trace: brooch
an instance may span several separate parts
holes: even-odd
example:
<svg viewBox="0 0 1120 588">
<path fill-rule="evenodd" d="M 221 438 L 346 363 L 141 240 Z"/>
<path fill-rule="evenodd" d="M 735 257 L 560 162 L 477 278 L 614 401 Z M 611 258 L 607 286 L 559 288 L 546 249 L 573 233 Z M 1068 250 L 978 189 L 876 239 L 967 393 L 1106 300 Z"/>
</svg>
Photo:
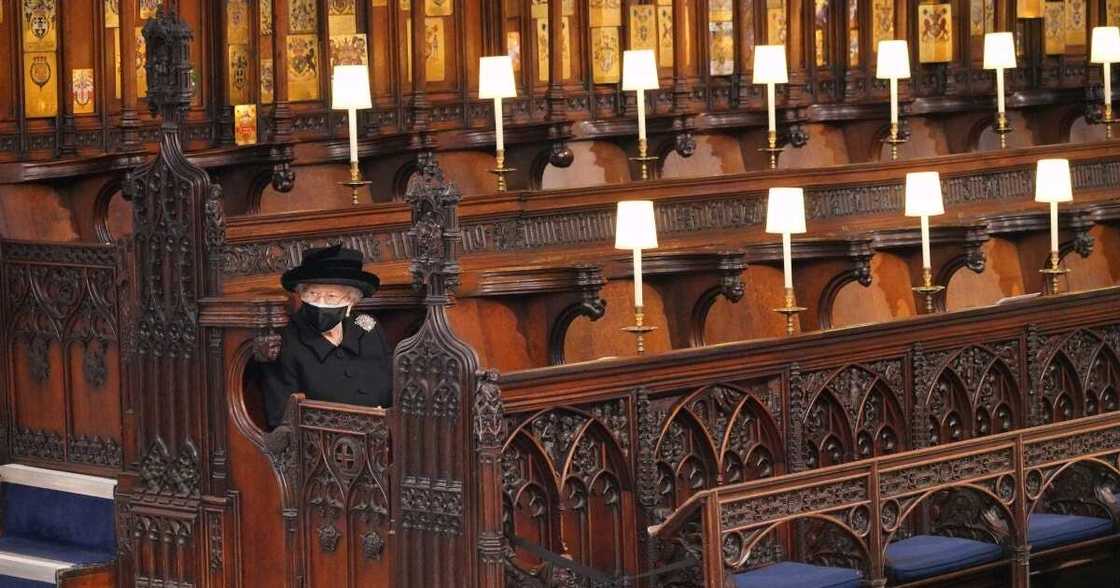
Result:
<svg viewBox="0 0 1120 588">
<path fill-rule="evenodd" d="M 371 316 L 366 314 L 360 314 L 354 320 L 355 324 L 367 332 L 372 331 L 378 322 Z"/>
</svg>

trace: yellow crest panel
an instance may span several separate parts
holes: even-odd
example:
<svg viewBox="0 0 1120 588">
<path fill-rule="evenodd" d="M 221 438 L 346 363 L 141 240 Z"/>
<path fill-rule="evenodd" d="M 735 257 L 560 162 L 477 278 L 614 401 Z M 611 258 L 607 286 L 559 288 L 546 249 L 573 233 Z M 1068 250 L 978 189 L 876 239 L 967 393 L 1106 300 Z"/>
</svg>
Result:
<svg viewBox="0 0 1120 588">
<path fill-rule="evenodd" d="M 535 19 L 537 58 L 537 79 L 541 82 L 546 82 L 550 80 L 550 75 L 549 64 L 550 60 L 549 29 L 549 23 L 547 19 Z"/>
<path fill-rule="evenodd" d="M 145 97 L 147 93 L 146 62 L 146 42 L 142 32 L 142 27 L 135 27 L 134 33 L 136 38 L 135 43 L 134 65 L 137 73 L 136 86 L 137 97 Z"/>
<path fill-rule="evenodd" d="M 590 27 L 616 27 L 621 26 L 621 0 L 589 0 Z"/>
<path fill-rule="evenodd" d="M 1065 5 L 1065 16 L 1066 20 L 1065 25 L 1066 44 L 1069 46 L 1076 46 L 1083 47 L 1087 45 L 1087 8 L 1085 0 L 1066 0 Z"/>
<path fill-rule="evenodd" d="M 710 75 L 717 76 L 730 75 L 734 73 L 734 30 L 732 22 L 726 21 L 709 23 L 710 41 Z"/>
<path fill-rule="evenodd" d="M 630 5 L 629 48 L 633 50 L 644 49 L 656 49 L 656 22 L 655 5 Z"/>
<path fill-rule="evenodd" d="M 249 145 L 257 143 L 257 108 L 255 104 L 238 104 L 234 106 L 234 134 L 236 145 Z"/>
<path fill-rule="evenodd" d="M 155 17 L 161 4 L 161 0 L 139 0 L 139 18 L 142 20 L 150 19 Z"/>
<path fill-rule="evenodd" d="M 272 59 L 262 59 L 260 63 L 260 102 L 265 104 L 272 103 L 274 99 L 274 63 Z"/>
<path fill-rule="evenodd" d="M 229 45 L 228 50 L 228 80 L 230 100 L 233 103 L 243 103 L 251 101 L 251 72 L 250 68 L 251 60 L 249 45 Z"/>
<path fill-rule="evenodd" d="M 349 34 L 347 35 L 334 35 L 329 38 L 331 66 L 342 65 L 368 65 L 368 51 L 367 38 L 365 34 Z"/>
<path fill-rule="evenodd" d="M 425 11 L 426 16 L 449 16 L 453 15 L 453 0 L 425 0 Z"/>
<path fill-rule="evenodd" d="M 951 4 L 924 4 L 918 6 L 919 44 L 919 61 L 923 63 L 948 62 L 952 60 L 952 23 Z"/>
<path fill-rule="evenodd" d="M 659 4 L 657 7 L 657 38 L 658 62 L 660 67 L 672 67 L 674 63 L 673 15 L 672 6 Z"/>
<path fill-rule="evenodd" d="M 289 35 L 287 38 L 288 82 L 289 101 L 304 101 L 315 100 L 319 98 L 319 83 L 320 59 L 317 35 Z"/>
<path fill-rule="evenodd" d="M 614 83 L 620 82 L 620 70 L 621 52 L 618 29 L 613 27 L 600 27 L 591 29 L 592 68 L 593 82 L 597 84 Z"/>
<path fill-rule="evenodd" d="M 425 21 L 424 52 L 426 77 L 428 81 L 437 82 L 446 80 L 446 40 L 444 26 L 444 20 L 440 18 L 427 18 Z"/>
<path fill-rule="evenodd" d="M 23 0 L 22 22 L 23 42 L 23 50 L 30 52 L 42 52 L 55 50 L 57 46 L 57 34 L 58 20 L 56 0 Z"/>
<path fill-rule="evenodd" d="M 104 16 L 105 28 L 119 28 L 120 24 L 120 0 L 104 0 Z"/>
<path fill-rule="evenodd" d="M 24 53 L 24 72 L 25 115 L 29 118 L 53 117 L 58 114 L 57 71 L 57 64 L 55 52 Z"/>
<path fill-rule="evenodd" d="M 329 0 L 328 5 L 328 24 L 330 35 L 353 34 L 356 32 L 356 11 L 355 0 Z"/>
</svg>

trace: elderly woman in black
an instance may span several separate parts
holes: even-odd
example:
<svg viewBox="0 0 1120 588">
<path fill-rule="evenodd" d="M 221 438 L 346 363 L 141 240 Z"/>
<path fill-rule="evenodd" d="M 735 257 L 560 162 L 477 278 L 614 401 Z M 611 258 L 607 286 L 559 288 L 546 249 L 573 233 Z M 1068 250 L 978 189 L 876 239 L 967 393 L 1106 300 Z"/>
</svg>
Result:
<svg viewBox="0 0 1120 588">
<path fill-rule="evenodd" d="M 282 333 L 282 347 L 277 361 L 265 368 L 264 380 L 265 404 L 269 428 L 274 428 L 282 421 L 287 397 L 301 391 L 310 399 L 368 406 L 390 406 L 392 401 L 392 354 L 380 325 L 369 315 L 354 315 L 353 306 L 363 298 L 372 295 L 379 285 L 378 276 L 362 270 L 361 252 L 336 246 L 306 251 L 301 265 L 286 272 L 281 279 L 283 288 L 299 295 L 301 305 Z"/>
</svg>

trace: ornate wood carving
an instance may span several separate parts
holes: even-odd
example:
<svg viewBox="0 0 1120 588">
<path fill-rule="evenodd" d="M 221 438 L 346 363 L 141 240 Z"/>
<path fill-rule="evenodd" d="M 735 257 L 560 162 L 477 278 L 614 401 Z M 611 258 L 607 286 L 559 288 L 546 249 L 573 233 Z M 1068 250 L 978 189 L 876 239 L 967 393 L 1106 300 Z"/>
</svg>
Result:
<svg viewBox="0 0 1120 588">
<path fill-rule="evenodd" d="M 1115 410 L 1120 407 L 1117 396 L 1120 382 L 1120 325 L 1111 325 L 1097 330 L 1079 330 L 1069 333 L 1047 336 L 1032 332 L 1034 340 L 1028 350 L 1031 355 L 1036 394 L 1031 400 L 1032 423 L 1052 422 Z"/>
<path fill-rule="evenodd" d="M 624 564 L 632 559 L 636 551 L 635 538 L 625 530 L 633 520 L 634 475 L 630 451 L 630 404 L 620 398 L 586 406 L 507 417 L 510 434 L 502 450 L 504 526 L 506 530 L 557 553 L 567 553 L 576 561 L 610 573 L 628 572 Z M 542 571 L 531 557 L 514 549 L 506 566 L 515 577 L 540 578 Z"/>
<path fill-rule="evenodd" d="M 111 373 L 118 378 L 122 370 L 118 360 L 122 341 L 120 292 L 128 292 L 127 272 L 123 270 L 123 251 L 119 248 L 107 245 L 52 245 L 5 241 L 0 246 L 3 252 L 2 275 L 5 308 L 0 312 L 9 328 L 3 337 L 9 360 L 7 369 L 15 375 L 17 363 L 25 363 L 33 382 L 43 386 L 57 385 L 62 392 L 57 398 L 56 415 L 71 414 L 75 395 L 92 395 L 113 406 L 121 401 L 119 388 L 106 386 Z M 11 406 L 16 409 L 7 424 L 12 432 L 12 453 L 15 457 L 92 466 L 114 473 L 121 466 L 120 422 L 108 424 L 118 432 L 110 436 L 88 435 L 80 432 L 90 426 L 103 427 L 102 421 L 87 422 L 85 415 L 77 422 L 60 423 L 55 431 L 28 428 L 19 417 L 22 396 L 33 392 L 18 383 L 11 391 Z M 81 358 L 76 368 L 72 358 Z"/>
<path fill-rule="evenodd" d="M 924 421 L 915 423 L 914 439 L 923 446 L 935 445 L 994 433 L 1005 432 L 1022 426 L 1021 388 L 1018 381 L 1020 348 L 1017 339 L 937 353 L 924 353 L 919 370 L 919 362 L 915 361 L 915 402 L 922 406 Z"/>
<path fill-rule="evenodd" d="M 454 335 L 445 315 L 451 296 L 459 282 L 458 250 L 462 236 L 457 217 L 460 192 L 445 180 L 433 153 L 422 152 L 406 198 L 412 209 L 412 225 L 407 234 L 414 287 L 423 291 L 428 316 L 417 333 L 398 344 L 394 358 L 394 394 L 398 420 L 392 449 L 401 485 L 393 497 L 395 533 L 399 545 L 393 567 L 396 584 L 404 586 L 431 586 L 461 583 L 465 577 L 476 577 L 487 585 L 501 586 L 504 576 L 491 559 L 483 563 L 478 547 L 481 541 L 493 547 L 494 535 L 500 524 L 498 511 L 478 509 L 480 490 L 487 484 L 497 484 L 494 468 L 480 468 L 474 448 L 475 405 L 472 397 L 480 391 L 477 374 L 478 360 L 473 350 Z M 421 110 L 422 95 L 413 105 Z M 440 566 L 429 565 L 431 561 L 447 562 Z"/>
<path fill-rule="evenodd" d="M 839 369 L 817 371 L 799 375 L 799 402 L 808 407 L 805 412 L 793 413 L 791 426 L 799 431 L 801 447 L 790 449 L 804 452 L 804 466 L 812 468 L 896 452 L 906 446 L 908 426 L 903 411 L 905 392 L 902 379 L 902 361 L 890 359 L 867 364 L 847 366 Z"/>
<path fill-rule="evenodd" d="M 133 206 L 133 235 L 124 240 L 135 282 L 129 293 L 124 361 L 127 365 L 126 406 L 135 421 L 123 443 L 126 469 L 118 489 L 118 507 L 131 534 L 119 564 L 120 574 L 130 582 L 198 584 L 211 574 L 209 556 L 202 551 L 209 540 L 202 503 L 205 497 L 227 517 L 230 508 L 224 485 L 225 399 L 220 377 L 206 378 L 207 371 L 221 372 L 220 338 L 209 337 L 198 321 L 198 300 L 217 289 L 218 271 L 208 267 L 212 252 L 221 246 L 225 234 L 220 188 L 183 155 L 180 125 L 194 93 L 190 55 L 191 32 L 172 3 L 165 3 L 144 26 L 149 109 L 161 117 L 159 152 L 154 158 L 128 173 L 122 190 Z M 161 562 L 136 555 L 174 545 Z"/>
<path fill-rule="evenodd" d="M 654 451 L 657 495 L 654 520 L 659 522 L 664 515 L 678 507 L 695 491 L 730 483 L 773 476 L 784 471 L 783 446 L 780 434 L 781 414 L 777 395 L 763 380 L 747 389 L 729 385 L 708 386 L 686 395 L 666 410 Z"/>
</svg>

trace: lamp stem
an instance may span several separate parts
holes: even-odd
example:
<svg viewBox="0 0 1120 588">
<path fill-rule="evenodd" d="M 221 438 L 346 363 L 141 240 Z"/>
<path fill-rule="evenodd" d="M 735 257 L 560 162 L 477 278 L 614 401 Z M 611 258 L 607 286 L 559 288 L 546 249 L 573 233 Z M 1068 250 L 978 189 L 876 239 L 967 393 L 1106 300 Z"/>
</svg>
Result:
<svg viewBox="0 0 1120 588">
<path fill-rule="evenodd" d="M 504 135 L 503 116 L 502 101 L 500 97 L 494 97 L 494 104 L 495 131 L 496 149 L 499 153 L 504 151 Z"/>
<path fill-rule="evenodd" d="M 641 249 L 633 249 L 634 283 L 634 303 L 637 308 L 641 308 L 644 306 L 643 302 L 642 260 L 642 254 Z"/>
<path fill-rule="evenodd" d="M 784 287 L 788 290 L 792 291 L 792 270 L 791 247 L 791 237 L 790 233 L 782 233 L 783 253 Z"/>
<path fill-rule="evenodd" d="M 1059 251 L 1058 234 L 1058 202 L 1050 202 L 1050 250 L 1052 254 L 1057 254 Z"/>
<path fill-rule="evenodd" d="M 893 77 L 889 79 L 890 85 L 890 120 L 892 128 L 896 128 L 898 123 L 898 114 L 899 110 L 898 99 L 898 79 Z"/>
<path fill-rule="evenodd" d="M 767 83 L 768 124 L 768 131 L 772 134 L 776 134 L 776 107 L 775 102 L 776 98 L 775 87 L 775 83 Z"/>
<path fill-rule="evenodd" d="M 349 159 L 352 164 L 356 164 L 358 162 L 357 112 L 356 108 L 349 108 L 348 113 L 349 152 Z"/>
<path fill-rule="evenodd" d="M 636 100 L 638 116 L 638 133 L 639 141 L 645 141 L 647 136 L 646 131 L 646 118 L 645 107 L 644 90 L 640 88 L 636 90 Z M 644 152 L 641 156 L 645 156 Z"/>
<path fill-rule="evenodd" d="M 921 231 L 923 267 L 927 270 L 931 267 L 930 236 L 929 217 L 925 215 L 921 215 Z"/>
<path fill-rule="evenodd" d="M 1004 78 L 1004 68 L 996 68 L 997 84 L 997 105 L 998 113 L 1005 114 Z"/>
</svg>

